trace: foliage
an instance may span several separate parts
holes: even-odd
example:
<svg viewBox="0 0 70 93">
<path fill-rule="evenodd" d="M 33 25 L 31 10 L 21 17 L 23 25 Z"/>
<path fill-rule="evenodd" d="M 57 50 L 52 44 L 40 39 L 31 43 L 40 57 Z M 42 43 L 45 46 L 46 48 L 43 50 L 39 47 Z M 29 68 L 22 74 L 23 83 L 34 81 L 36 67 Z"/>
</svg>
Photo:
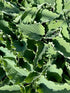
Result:
<svg viewBox="0 0 70 93">
<path fill-rule="evenodd" d="M 0 93 L 70 93 L 70 0 L 0 0 Z"/>
</svg>

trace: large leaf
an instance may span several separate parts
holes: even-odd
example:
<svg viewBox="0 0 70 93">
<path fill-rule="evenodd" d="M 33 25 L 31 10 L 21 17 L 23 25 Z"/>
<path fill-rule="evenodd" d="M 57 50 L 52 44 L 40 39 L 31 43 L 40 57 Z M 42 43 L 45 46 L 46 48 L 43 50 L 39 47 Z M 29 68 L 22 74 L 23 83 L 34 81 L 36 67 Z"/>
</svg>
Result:
<svg viewBox="0 0 70 93">
<path fill-rule="evenodd" d="M 49 81 L 43 76 L 42 75 L 37 83 L 39 85 L 38 90 L 39 93 L 69 93 L 70 91 L 70 85 L 66 84 L 68 83 L 62 84 L 58 83 L 60 84 L 58 84 L 51 81 Z"/>
<path fill-rule="evenodd" d="M 18 25 L 18 27 L 22 33 L 22 34 L 28 36 L 26 37 L 31 38 L 37 40 L 41 39 L 44 34 L 45 34 L 44 27 L 40 24 L 29 24 L 29 25 L 21 23 L 21 24 Z"/>
<path fill-rule="evenodd" d="M 3 68 L 6 72 L 6 74 L 13 84 L 14 83 L 18 83 L 16 84 L 23 82 L 26 76 L 28 76 L 29 73 L 28 70 L 20 68 L 21 67 L 16 67 L 16 63 L 12 60 L 8 59 L 4 59 L 2 62 L 2 66 Z"/>
</svg>

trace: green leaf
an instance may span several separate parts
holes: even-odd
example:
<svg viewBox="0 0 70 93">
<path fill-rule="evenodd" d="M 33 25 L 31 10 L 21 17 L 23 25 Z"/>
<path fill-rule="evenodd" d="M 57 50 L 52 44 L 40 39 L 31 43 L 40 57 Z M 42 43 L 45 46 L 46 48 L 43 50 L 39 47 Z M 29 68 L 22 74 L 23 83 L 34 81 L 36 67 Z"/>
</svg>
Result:
<svg viewBox="0 0 70 93">
<path fill-rule="evenodd" d="M 13 38 L 15 36 L 11 30 L 10 31 L 9 23 L 8 22 L 4 20 L 0 20 L 0 30 L 1 30 L 6 34 L 8 34 L 12 36 Z"/>
<path fill-rule="evenodd" d="M 37 66 L 39 60 L 41 60 L 43 55 L 45 54 L 46 48 L 47 50 L 46 44 L 44 44 L 41 42 L 37 42 L 36 47 L 37 45 L 37 50 L 34 60 L 34 66 Z"/>
<path fill-rule="evenodd" d="M 4 72 L 3 68 L 0 67 L 0 82 L 5 76 L 5 70 Z"/>
<path fill-rule="evenodd" d="M 34 21 L 34 20 L 36 16 L 38 9 L 35 7 L 31 8 L 27 8 L 24 13 L 22 17 L 22 22 L 24 23 L 28 23 L 26 24 L 31 23 Z"/>
<path fill-rule="evenodd" d="M 61 68 L 59 69 L 57 68 L 55 64 L 54 65 L 50 65 L 47 70 L 47 77 L 49 80 L 53 80 L 54 82 L 54 80 L 58 82 L 61 82 L 62 80 L 62 74 L 63 72 Z"/>
<path fill-rule="evenodd" d="M 1 2 L 3 1 L 0 1 L 0 10 L 1 12 L 4 6 L 5 5 Z"/>
<path fill-rule="evenodd" d="M 28 49 L 24 52 L 23 57 L 24 59 L 30 63 L 34 64 L 33 63 L 33 60 L 35 56 L 34 52 L 31 50 Z"/>
<path fill-rule="evenodd" d="M 36 41 L 31 39 L 28 39 L 27 42 L 27 48 L 32 50 L 35 51 L 36 51 L 37 48 L 35 44 L 36 44 Z"/>
<path fill-rule="evenodd" d="M 6 48 L 0 47 L 0 55 L 4 57 L 5 58 L 16 59 L 16 57 L 11 51 Z"/>
<path fill-rule="evenodd" d="M 62 11 L 62 6 L 63 8 L 62 1 L 63 0 L 56 0 L 56 11 L 57 13 L 61 13 Z"/>
<path fill-rule="evenodd" d="M 66 22 L 64 22 L 62 28 L 62 35 L 63 35 L 65 39 L 70 40 L 69 31 L 67 30 L 68 26 Z"/>
<path fill-rule="evenodd" d="M 55 4 L 55 0 L 50 1 L 52 0 L 44 0 L 44 2 L 48 2 L 46 3 L 53 5 Z"/>
<path fill-rule="evenodd" d="M 5 33 L 9 33 L 10 31 L 8 27 L 9 26 L 8 22 L 4 20 L 0 20 L 0 29 L 4 31 Z"/>
<path fill-rule="evenodd" d="M 26 77 L 26 75 L 27 77 L 29 73 L 27 69 L 23 69 L 19 67 L 17 67 L 15 62 L 12 60 L 8 59 L 4 59 L 2 62 L 2 66 L 3 68 L 6 72 L 6 74 L 13 84 L 14 83 L 18 84 L 22 82 L 23 82 Z"/>
<path fill-rule="evenodd" d="M 52 44 L 48 44 L 47 47 L 48 49 L 46 51 L 46 57 L 52 58 L 53 56 L 53 58 L 56 57 L 57 53 L 57 52 L 53 46 Z"/>
<path fill-rule="evenodd" d="M 53 12 L 46 9 L 43 9 L 41 13 L 41 17 L 40 20 L 42 23 L 45 22 L 52 21 L 54 19 L 59 17 L 59 15 L 55 13 L 53 13 Z"/>
<path fill-rule="evenodd" d="M 62 20 L 54 20 L 56 21 L 51 21 L 48 25 L 48 27 L 49 31 L 47 31 L 51 33 L 52 32 L 53 34 L 53 30 L 54 31 L 58 32 L 56 31 L 61 31 L 62 34 L 65 39 L 68 40 L 70 39 L 69 36 L 69 31 L 67 30 L 68 26 L 66 21 Z"/>
<path fill-rule="evenodd" d="M 26 78 L 25 81 L 26 83 L 30 83 L 37 79 L 39 77 L 39 73 L 35 72 L 31 72 Z"/>
<path fill-rule="evenodd" d="M 55 0 L 50 1 L 52 0 L 27 0 L 33 4 L 40 4 L 47 3 L 53 5 L 54 5 L 55 1 Z"/>
<path fill-rule="evenodd" d="M 49 32 L 50 31 L 55 30 L 60 27 L 62 27 L 63 23 L 63 20 L 53 20 L 55 21 L 51 21 L 48 25 Z"/>
<path fill-rule="evenodd" d="M 27 46 L 26 42 L 27 44 L 27 40 L 21 41 L 16 40 L 16 42 L 14 39 L 13 44 L 14 48 L 15 47 L 17 52 L 24 52 L 26 50 Z"/>
<path fill-rule="evenodd" d="M 30 85 L 28 86 L 26 86 L 23 90 L 22 92 L 25 93 L 33 93 L 31 91 L 32 89 Z"/>
<path fill-rule="evenodd" d="M 70 10 L 70 0 L 64 0 L 64 9 L 66 10 Z"/>
<path fill-rule="evenodd" d="M 12 2 L 3 1 L 4 5 L 3 10 L 2 12 L 8 15 L 15 16 L 19 13 L 19 9 L 18 9 L 17 5 L 10 3 Z"/>
<path fill-rule="evenodd" d="M 55 46 L 55 47 L 57 50 L 58 52 L 59 50 L 59 53 L 70 59 L 70 46 L 69 48 L 70 44 L 70 43 L 66 42 L 62 37 L 55 37 L 53 40 L 53 42 Z"/>
<path fill-rule="evenodd" d="M 68 83 L 60 84 L 62 83 L 57 83 L 50 81 L 49 81 L 43 76 L 42 75 L 37 83 L 38 87 L 39 86 L 37 91 L 39 92 L 37 93 L 69 93 L 70 91 L 70 85 L 66 84 Z"/>
<path fill-rule="evenodd" d="M 29 25 L 21 23 L 21 24 L 18 25 L 18 27 L 22 33 L 22 34 L 28 36 L 26 37 L 31 38 L 37 40 L 41 39 L 44 34 L 45 34 L 44 27 L 40 24 L 29 24 Z"/>
<path fill-rule="evenodd" d="M 10 85 L 6 85 L 2 87 L 0 87 L 0 93 L 21 93 L 20 90 L 20 89 L 19 85 L 14 85 L 8 86 Z"/>
<path fill-rule="evenodd" d="M 70 77 L 70 63 L 66 62 L 65 65 L 67 69 L 68 74 Z"/>
</svg>

